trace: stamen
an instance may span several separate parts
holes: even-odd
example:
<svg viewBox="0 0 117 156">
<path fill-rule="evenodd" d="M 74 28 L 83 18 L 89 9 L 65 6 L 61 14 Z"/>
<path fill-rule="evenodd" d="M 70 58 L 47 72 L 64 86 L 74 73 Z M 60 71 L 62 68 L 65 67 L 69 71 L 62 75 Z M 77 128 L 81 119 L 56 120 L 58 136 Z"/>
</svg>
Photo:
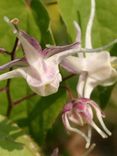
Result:
<svg viewBox="0 0 117 156">
<path fill-rule="evenodd" d="M 109 136 L 112 134 L 107 128 L 103 121 L 101 111 L 99 107 L 95 105 L 97 104 L 94 103 L 92 102 L 90 103 L 93 108 L 95 109 L 97 117 L 102 127 Z"/>
<path fill-rule="evenodd" d="M 80 121 L 81 126 L 85 125 L 84 124 L 83 120 L 80 114 L 76 111 L 76 115 L 77 115 Z"/>
<path fill-rule="evenodd" d="M 96 124 L 92 121 L 90 125 L 103 137 L 101 138 L 107 138 L 108 137 Z"/>
<path fill-rule="evenodd" d="M 89 148 L 91 141 L 92 131 L 92 129 L 89 125 L 88 127 L 88 136 L 89 140 L 86 145 L 86 148 Z"/>
<path fill-rule="evenodd" d="M 76 124 L 78 124 L 78 120 L 76 119 L 72 116 L 70 116 L 69 119 L 70 121 Z"/>
<path fill-rule="evenodd" d="M 97 117 L 102 127 L 109 136 L 112 134 L 107 128 L 104 123 L 102 119 L 101 114 L 100 112 L 97 112 Z"/>
<path fill-rule="evenodd" d="M 88 141 L 88 137 L 81 131 L 76 128 L 71 127 L 68 119 L 67 113 L 65 113 L 64 116 L 65 121 L 65 125 L 68 131 L 74 132 L 77 133 L 83 137 L 86 141 L 87 143 Z"/>
</svg>

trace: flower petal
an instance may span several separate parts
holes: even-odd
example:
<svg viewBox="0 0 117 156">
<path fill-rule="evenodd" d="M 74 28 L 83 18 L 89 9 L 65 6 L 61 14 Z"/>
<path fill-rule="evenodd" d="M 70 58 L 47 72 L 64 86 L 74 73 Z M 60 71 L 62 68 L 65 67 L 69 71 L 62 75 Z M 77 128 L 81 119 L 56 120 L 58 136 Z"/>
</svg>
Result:
<svg viewBox="0 0 117 156">
<path fill-rule="evenodd" d="M 53 65 L 55 64 L 48 64 L 50 63 L 46 64 L 45 63 L 44 67 L 40 67 L 40 71 L 39 72 L 32 67 L 28 68 L 26 72 L 27 73 L 26 80 L 28 84 L 33 91 L 39 95 L 44 96 L 46 96 L 54 93 L 58 91 L 59 85 L 62 79 L 60 74 L 59 71 L 58 66 Z"/>
<path fill-rule="evenodd" d="M 18 34 L 18 37 L 24 50 L 25 56 L 26 54 L 26 58 L 29 64 L 31 65 L 35 62 L 39 60 L 39 59 L 43 57 L 42 52 L 42 51 L 41 47 L 37 41 L 26 33 L 22 31 L 21 30 Z"/>
<path fill-rule="evenodd" d="M 17 67 L 21 66 L 19 67 L 24 66 L 28 65 L 28 64 L 24 58 L 20 59 L 16 59 L 12 61 L 10 61 L 10 62 L 0 66 L 0 71 L 6 69 L 10 68 L 16 66 L 14 67 L 19 66 Z"/>
<path fill-rule="evenodd" d="M 64 46 L 50 46 L 50 47 L 43 50 L 43 54 L 47 57 L 49 57 L 53 55 L 58 53 L 63 52 L 66 50 L 75 49 L 76 48 L 80 48 L 81 46 L 80 47 L 81 41 L 81 32 L 80 27 L 76 21 L 74 21 L 74 25 L 76 29 L 77 34 L 76 39 L 76 41 L 72 44 Z"/>
<path fill-rule="evenodd" d="M 87 76 L 86 73 L 81 73 L 79 77 L 78 83 L 77 86 L 77 90 L 78 96 L 82 97 L 86 97 L 84 95 L 84 91 L 85 81 L 87 80 Z"/>
<path fill-rule="evenodd" d="M 61 62 L 61 66 L 70 72 L 77 74 L 78 74 L 82 72 L 85 66 L 85 62 L 83 58 L 81 58 L 73 56 L 69 56 L 67 57 Z"/>
<path fill-rule="evenodd" d="M 79 25 L 75 20 L 74 22 L 74 26 L 76 30 L 76 40 L 74 41 L 81 43 L 81 30 Z M 80 46 L 80 45 L 79 44 L 79 46 Z"/>
<path fill-rule="evenodd" d="M 116 81 L 117 83 L 117 71 L 114 69 L 112 69 L 111 73 L 109 78 L 104 81 L 100 82 L 100 85 L 104 86 L 108 86 L 113 85 Z"/>
<path fill-rule="evenodd" d="M 103 51 L 105 52 L 96 53 L 91 56 L 90 54 L 90 56 L 86 58 L 86 72 L 87 70 L 90 76 L 91 77 L 97 80 L 102 80 L 100 81 L 107 79 L 109 76 L 110 78 L 110 75 L 112 68 L 110 61 L 110 56 L 109 52 L 107 52 Z"/>
<path fill-rule="evenodd" d="M 0 75 L 0 81 L 3 80 L 10 79 L 15 77 L 19 77 L 20 76 L 26 78 L 27 74 L 26 75 L 27 68 L 18 68 L 20 69 L 16 69 L 12 71 L 10 71 L 6 73 Z"/>
<path fill-rule="evenodd" d="M 77 45 L 78 47 L 80 43 L 79 42 L 75 42 L 75 43 L 64 46 L 50 46 L 49 48 L 45 48 L 43 51 L 43 55 L 46 57 L 49 57 L 53 55 L 61 52 L 61 53 L 65 51 L 66 50 L 73 49 L 77 47 Z"/>
</svg>

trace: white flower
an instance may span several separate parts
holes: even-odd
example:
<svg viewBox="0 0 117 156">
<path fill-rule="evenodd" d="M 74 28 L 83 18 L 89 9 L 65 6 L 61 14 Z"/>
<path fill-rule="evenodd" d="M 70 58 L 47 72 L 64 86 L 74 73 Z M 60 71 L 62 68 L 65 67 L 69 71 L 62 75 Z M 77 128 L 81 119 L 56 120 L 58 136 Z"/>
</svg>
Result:
<svg viewBox="0 0 117 156">
<path fill-rule="evenodd" d="M 65 49 L 66 50 L 71 48 L 74 46 L 79 43 L 75 43 L 67 46 L 55 47 L 47 48 L 43 50 L 42 49 L 39 43 L 33 38 L 24 32 L 22 31 L 18 31 L 14 26 L 9 20 L 8 18 L 5 18 L 9 24 L 13 27 L 14 31 L 17 35 L 21 44 L 25 54 L 25 58 L 27 62 L 27 66 L 26 67 L 18 68 L 12 71 L 0 75 L 0 80 L 3 80 L 16 77 L 23 77 L 27 82 L 31 89 L 36 93 L 42 96 L 46 96 L 54 93 L 58 91 L 59 85 L 59 84 L 62 80 L 61 73 L 60 75 L 59 68 L 59 64 L 63 58 L 72 53 L 72 50 L 70 53 L 66 53 Z M 12 66 L 15 64 L 20 63 L 16 60 L 1 67 L 2 68 L 0 69 L 5 68 L 11 65 Z"/>
<path fill-rule="evenodd" d="M 117 73 L 115 69 L 113 68 L 111 64 L 112 64 L 111 59 L 112 61 L 112 57 L 111 57 L 109 52 L 99 52 L 101 53 L 96 53 L 91 55 L 89 54 L 88 56 L 80 58 L 81 57 L 69 56 L 67 58 L 67 64 L 68 62 L 70 67 L 71 65 L 70 71 L 72 68 L 72 72 L 74 73 L 78 73 L 80 74 L 78 83 L 77 88 L 78 94 L 82 97 L 90 98 L 91 93 L 95 86 L 96 87 L 98 85 L 106 86 L 111 85 L 116 81 L 117 77 Z"/>
<path fill-rule="evenodd" d="M 110 136 L 111 134 L 111 133 L 106 127 L 103 121 L 103 118 L 104 116 L 101 111 L 98 105 L 92 100 L 85 98 L 81 98 L 79 99 L 75 99 L 70 102 L 69 103 L 65 105 L 62 115 L 62 117 L 63 123 L 65 127 L 68 132 L 73 132 L 77 133 L 83 137 L 85 139 L 86 143 L 86 147 L 87 149 L 90 145 L 91 137 L 91 128 L 93 127 L 103 138 L 107 138 L 109 134 Z M 99 122 L 101 125 L 104 131 L 101 130 L 96 124 L 93 119 L 93 111 L 94 109 Z M 88 134 L 86 134 L 80 130 L 80 126 L 81 127 L 85 125 L 88 125 Z M 76 127 L 79 126 L 79 128 Z M 74 127 L 73 125 L 74 123 Z"/>
<path fill-rule="evenodd" d="M 105 51 L 100 51 L 102 52 L 89 53 L 85 52 L 84 55 L 82 53 L 77 56 L 69 56 L 63 60 L 62 65 L 64 68 L 71 72 L 76 74 L 80 74 L 78 83 L 77 87 L 77 91 L 78 93 L 81 97 L 90 98 L 91 93 L 94 88 L 98 85 L 106 86 L 111 85 L 117 80 L 117 72 L 112 66 L 113 60 L 116 60 L 117 62 L 117 57 L 111 57 L 109 52 Z M 85 44 L 85 48 L 91 49 L 92 48 L 91 37 L 91 31 L 94 17 L 95 13 L 95 0 L 91 0 L 91 12 L 89 20 L 86 31 Z M 81 31 L 79 25 L 75 22 L 74 22 L 77 33 L 76 42 L 77 40 L 80 44 L 81 42 Z M 80 49 L 80 46 L 79 47 Z"/>
</svg>

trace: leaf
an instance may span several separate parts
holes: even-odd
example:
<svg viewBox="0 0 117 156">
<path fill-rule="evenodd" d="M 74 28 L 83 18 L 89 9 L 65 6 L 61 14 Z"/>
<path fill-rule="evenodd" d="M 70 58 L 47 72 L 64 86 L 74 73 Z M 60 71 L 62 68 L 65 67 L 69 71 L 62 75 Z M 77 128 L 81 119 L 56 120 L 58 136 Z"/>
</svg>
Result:
<svg viewBox="0 0 117 156">
<path fill-rule="evenodd" d="M 27 135 L 25 133 L 23 130 L 19 129 L 17 125 L 11 122 L 11 121 L 4 117 L 0 115 L 0 155 L 3 156 L 11 156 L 9 155 L 16 156 L 41 156 L 39 147 L 35 144 L 31 138 Z"/>
<path fill-rule="evenodd" d="M 47 12 L 40 0 L 34 0 L 32 1 L 31 2 L 31 6 L 33 10 L 33 14 L 37 24 L 40 29 L 41 33 L 41 43 L 45 46 L 47 44 L 53 44 L 52 38 L 51 35 L 50 20 Z"/>
<path fill-rule="evenodd" d="M 85 32 L 86 24 L 87 24 L 90 11 L 90 0 L 82 0 L 84 1 L 80 0 L 73 0 L 75 1 L 71 0 L 65 1 L 66 0 L 62 0 L 58 1 L 58 3 L 59 6 L 61 15 L 66 25 L 67 29 L 68 32 L 72 39 L 72 41 L 74 41 L 76 34 L 76 33 L 73 23 L 74 20 L 78 22 L 81 28 L 82 32 L 82 43 L 84 43 Z M 70 14 L 68 17 L 68 10 L 70 10 Z"/>
<path fill-rule="evenodd" d="M 64 1 L 66 0 L 59 0 L 58 3 L 60 9 L 60 13 L 64 22 L 65 22 L 67 28 L 68 34 L 69 32 L 71 39 L 72 37 L 72 41 L 75 37 L 75 30 L 73 24 L 73 20 L 77 20 L 77 13 L 74 7 L 74 1 L 72 0 Z M 70 11 L 70 15 L 68 15 L 68 9 Z"/>
<path fill-rule="evenodd" d="M 59 89 L 61 90 L 57 93 L 50 96 L 45 97 L 41 97 L 37 102 L 38 103 L 33 103 L 33 100 L 30 100 L 28 104 L 29 108 L 28 108 L 29 117 L 30 131 L 33 136 L 37 141 L 38 142 L 42 145 L 44 144 L 45 138 L 48 131 L 53 125 L 57 117 L 62 110 L 63 107 L 66 101 L 65 92 L 66 91 Z M 32 108 L 31 105 L 32 105 L 33 105 Z M 30 106 L 31 108 L 30 110 Z"/>
<path fill-rule="evenodd" d="M 53 37 L 55 41 L 56 45 L 63 45 L 67 44 L 70 39 L 69 37 L 68 39 L 68 33 L 67 35 L 66 27 L 62 18 L 60 14 L 60 11 L 58 6 L 57 1 L 52 1 L 44 0 L 44 1 L 42 0 L 42 1 L 46 8 L 48 12 L 50 19 L 50 26 L 52 31 Z M 62 37 L 62 41 L 61 39 Z"/>
<path fill-rule="evenodd" d="M 92 35 L 92 40 L 94 47 L 101 46 L 108 43 L 109 42 L 116 38 L 117 38 L 117 26 L 116 28 L 117 23 L 116 21 L 117 11 L 116 13 L 117 2 L 116 0 L 108 1 L 104 0 L 100 1 L 96 0 L 96 13 L 93 26 Z M 61 14 L 66 24 L 68 32 L 72 38 L 73 40 L 75 35 L 73 24 L 72 24 L 74 19 L 75 20 L 80 24 L 82 32 L 82 42 L 84 45 L 85 33 L 87 24 L 90 14 L 90 0 L 73 0 L 75 1 L 70 0 L 66 1 L 67 0 L 59 0 L 58 2 Z M 70 10 L 70 14 L 68 17 L 68 10 Z"/>
<path fill-rule="evenodd" d="M 93 98 L 91 99 L 94 99 L 101 107 L 102 108 L 104 109 L 108 104 L 111 96 L 111 94 L 115 86 L 115 83 L 114 85 L 106 87 L 99 86 L 97 87 L 96 88 L 93 93 L 91 97 Z"/>
</svg>

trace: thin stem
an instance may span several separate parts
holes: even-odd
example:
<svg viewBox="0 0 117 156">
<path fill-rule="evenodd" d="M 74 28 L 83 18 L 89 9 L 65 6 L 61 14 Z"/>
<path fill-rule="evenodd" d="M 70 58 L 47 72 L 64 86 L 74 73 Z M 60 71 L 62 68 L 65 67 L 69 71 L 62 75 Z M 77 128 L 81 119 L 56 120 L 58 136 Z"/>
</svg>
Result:
<svg viewBox="0 0 117 156">
<path fill-rule="evenodd" d="M 13 101 L 13 105 L 16 105 L 24 101 L 25 100 L 26 100 L 36 95 L 37 94 L 33 93 L 31 94 L 26 96 L 21 98 L 22 99 L 16 100 L 14 103 Z"/>
<path fill-rule="evenodd" d="M 6 85 L 6 89 L 7 87 L 6 93 L 8 101 L 8 107 L 6 115 L 9 116 L 10 116 L 10 115 L 13 105 L 12 99 L 10 91 L 10 87 L 11 79 L 8 79 Z M 18 38 L 16 38 L 14 46 L 11 52 L 11 61 L 15 59 L 15 54 L 18 43 Z M 10 71 L 14 70 L 13 69 L 12 66 L 9 70 Z"/>
<path fill-rule="evenodd" d="M 67 93 L 67 95 L 71 101 L 72 100 L 75 99 L 75 98 L 72 93 L 69 87 L 65 85 L 66 86 L 60 86 L 65 89 L 66 89 Z"/>
<path fill-rule="evenodd" d="M 77 75 L 75 74 L 72 74 L 68 75 L 68 76 L 63 78 L 62 82 L 63 82 Z"/>
<path fill-rule="evenodd" d="M 0 53 L 3 54 L 7 54 L 7 55 L 11 56 L 11 53 L 7 51 L 1 51 Z"/>
<path fill-rule="evenodd" d="M 12 108 L 12 100 L 10 92 L 10 81 L 12 80 L 8 79 L 7 82 L 6 86 L 7 88 L 6 92 L 8 103 L 8 105 L 7 114 L 5 115 L 9 116 Z"/>
<path fill-rule="evenodd" d="M 16 50 L 18 43 L 18 38 L 16 37 L 15 43 L 13 49 L 11 53 L 11 61 L 15 59 Z"/>
<path fill-rule="evenodd" d="M 0 87 L 0 92 L 6 92 L 7 88 L 5 87 L 1 88 Z"/>
</svg>

